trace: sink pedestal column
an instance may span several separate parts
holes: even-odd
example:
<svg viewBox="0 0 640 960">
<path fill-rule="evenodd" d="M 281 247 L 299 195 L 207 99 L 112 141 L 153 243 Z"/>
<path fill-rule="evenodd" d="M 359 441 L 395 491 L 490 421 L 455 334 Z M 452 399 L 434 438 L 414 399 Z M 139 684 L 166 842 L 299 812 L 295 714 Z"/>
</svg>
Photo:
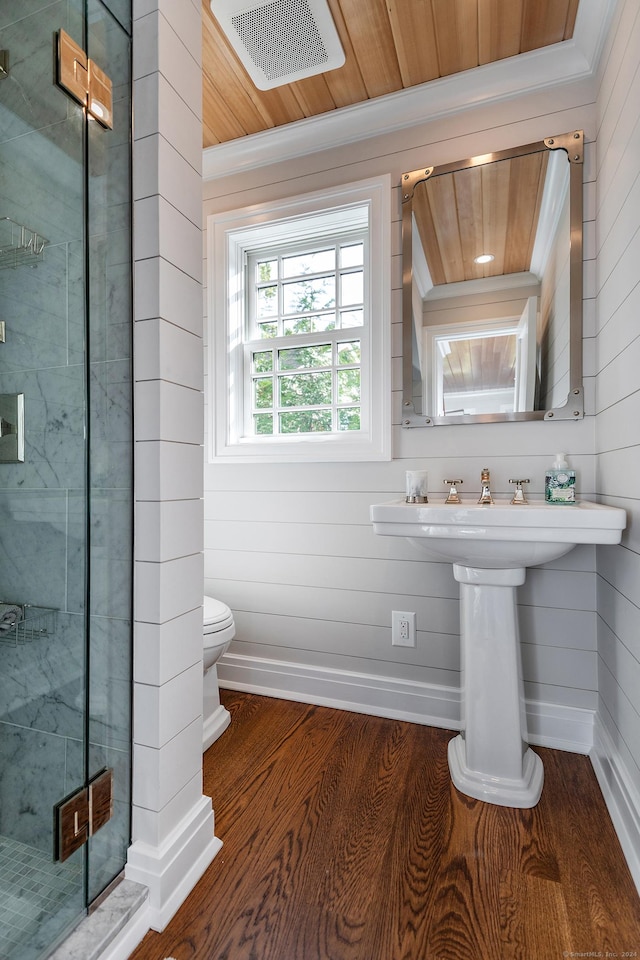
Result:
<svg viewBox="0 0 640 960">
<path fill-rule="evenodd" d="M 525 568 L 494 569 L 478 568 L 453 563 L 454 577 L 460 584 L 461 656 L 462 678 L 462 733 L 449 743 L 448 755 L 452 781 L 461 792 L 474 798 L 500 805 L 524 808 L 535 807 L 541 794 L 544 774 L 541 759 L 528 747 L 521 667 L 521 656 L 516 607 L 516 588 L 525 581 Z"/>
</svg>

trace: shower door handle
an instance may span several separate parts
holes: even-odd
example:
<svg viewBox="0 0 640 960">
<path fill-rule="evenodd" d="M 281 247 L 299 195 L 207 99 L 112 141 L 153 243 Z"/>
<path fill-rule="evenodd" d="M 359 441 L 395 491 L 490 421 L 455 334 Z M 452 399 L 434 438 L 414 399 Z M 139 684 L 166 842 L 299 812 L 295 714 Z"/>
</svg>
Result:
<svg viewBox="0 0 640 960">
<path fill-rule="evenodd" d="M 54 859 L 62 862 L 83 845 L 95 833 L 111 819 L 113 812 L 113 769 L 109 767 L 92 778 L 87 787 L 82 787 L 54 806 L 55 835 L 54 840 Z"/>
<path fill-rule="evenodd" d="M 57 43 L 57 84 L 86 109 L 89 114 L 105 128 L 113 129 L 112 82 L 106 74 L 62 28 L 58 32 Z"/>
</svg>

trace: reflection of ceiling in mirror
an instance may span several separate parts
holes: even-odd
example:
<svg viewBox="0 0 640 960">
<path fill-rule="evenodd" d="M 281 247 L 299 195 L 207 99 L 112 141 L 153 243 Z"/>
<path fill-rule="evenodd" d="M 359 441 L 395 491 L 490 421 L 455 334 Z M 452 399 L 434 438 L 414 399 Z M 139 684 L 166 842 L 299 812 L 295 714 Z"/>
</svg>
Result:
<svg viewBox="0 0 640 960">
<path fill-rule="evenodd" d="M 413 200 L 413 210 L 434 287 L 442 284 L 529 271 L 544 188 L 549 152 L 545 151 L 469 168 L 429 179 L 417 185 Z M 495 258 L 488 263 L 477 264 L 475 257 L 489 253 Z"/>
<path fill-rule="evenodd" d="M 442 359 L 443 387 L 445 393 L 481 392 L 509 388 L 513 389 L 515 377 L 516 347 L 516 335 L 504 336 L 491 335 L 466 339 L 452 339 L 447 342 L 449 351 Z"/>
</svg>

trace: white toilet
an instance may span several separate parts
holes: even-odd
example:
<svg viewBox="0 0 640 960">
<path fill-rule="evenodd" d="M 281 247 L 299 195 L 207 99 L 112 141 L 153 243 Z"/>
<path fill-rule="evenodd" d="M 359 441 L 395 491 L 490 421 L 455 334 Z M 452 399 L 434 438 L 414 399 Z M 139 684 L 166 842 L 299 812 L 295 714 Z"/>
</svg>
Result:
<svg viewBox="0 0 640 960">
<path fill-rule="evenodd" d="M 216 663 L 227 649 L 235 634 L 235 625 L 232 612 L 226 604 L 209 596 L 204 596 L 203 605 L 203 667 L 204 671 L 203 686 L 203 751 L 207 750 L 229 725 L 231 717 L 228 711 L 220 702 Z"/>
</svg>

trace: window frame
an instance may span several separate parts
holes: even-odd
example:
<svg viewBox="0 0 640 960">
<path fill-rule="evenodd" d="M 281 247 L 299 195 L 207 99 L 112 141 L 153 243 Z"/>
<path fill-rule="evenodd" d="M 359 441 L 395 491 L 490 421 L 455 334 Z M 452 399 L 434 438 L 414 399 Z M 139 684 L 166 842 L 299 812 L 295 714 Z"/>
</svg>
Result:
<svg viewBox="0 0 640 960">
<path fill-rule="evenodd" d="M 207 218 L 208 293 L 208 358 L 210 411 L 207 432 L 209 461 L 242 462 L 370 461 L 391 459 L 391 380 L 390 271 L 391 181 L 388 175 L 300 196 L 212 215 Z M 250 372 L 245 377 L 245 350 L 246 256 L 266 246 L 263 236 L 269 236 L 273 246 L 313 238 L 320 242 L 323 235 L 331 238 L 339 232 L 362 228 L 364 208 L 368 225 L 368 274 L 365 283 L 365 326 L 345 329 L 357 332 L 368 345 L 368 359 L 361 359 L 361 430 L 331 433 L 243 436 L 244 407 Z M 332 211 L 339 211 L 344 222 L 339 231 L 331 227 Z M 238 390 L 230 389 L 233 383 L 242 384 Z M 265 347 L 274 342 L 265 337 Z"/>
</svg>

